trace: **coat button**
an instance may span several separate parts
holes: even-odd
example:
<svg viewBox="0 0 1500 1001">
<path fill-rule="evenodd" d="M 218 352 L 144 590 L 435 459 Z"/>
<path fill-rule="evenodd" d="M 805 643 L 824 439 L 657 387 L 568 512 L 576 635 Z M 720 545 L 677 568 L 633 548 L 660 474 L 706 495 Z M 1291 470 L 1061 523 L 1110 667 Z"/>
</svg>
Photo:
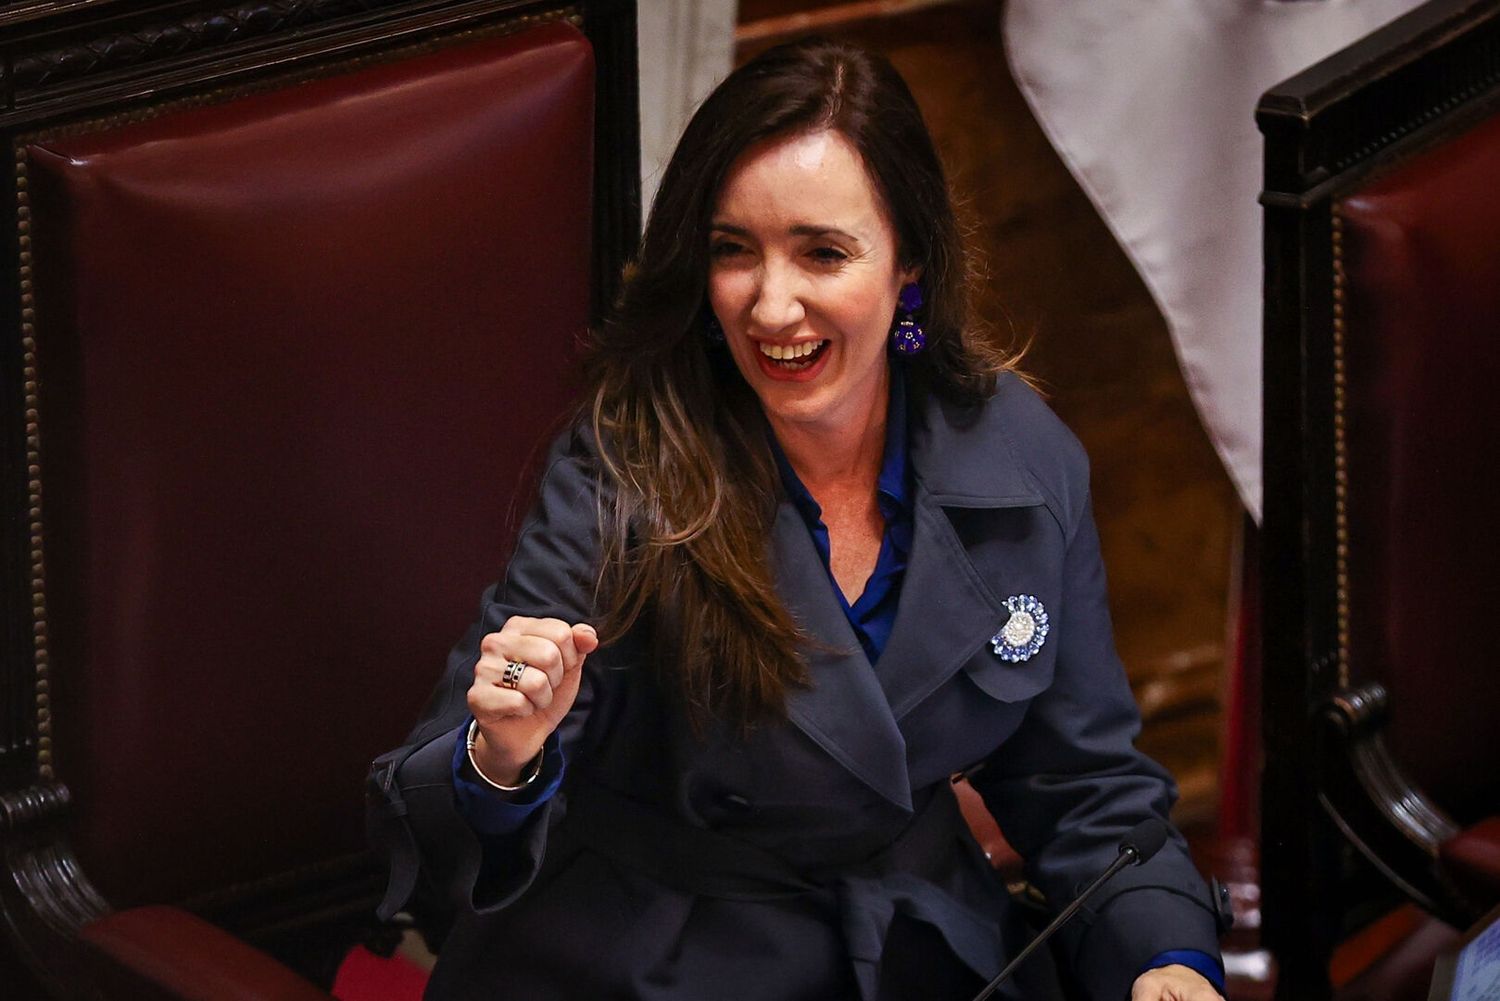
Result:
<svg viewBox="0 0 1500 1001">
<path fill-rule="evenodd" d="M 736 793 L 724 793 L 719 798 L 719 804 L 728 812 L 742 815 L 752 812 L 753 804 L 745 797 Z"/>
</svg>

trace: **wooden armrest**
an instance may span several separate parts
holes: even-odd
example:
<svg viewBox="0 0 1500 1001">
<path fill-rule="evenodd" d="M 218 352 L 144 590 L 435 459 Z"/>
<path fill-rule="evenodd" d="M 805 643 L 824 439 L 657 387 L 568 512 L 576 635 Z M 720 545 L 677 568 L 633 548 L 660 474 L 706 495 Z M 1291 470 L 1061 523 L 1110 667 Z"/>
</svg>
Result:
<svg viewBox="0 0 1500 1001">
<path fill-rule="evenodd" d="M 1472 901 L 1456 889 L 1438 863 L 1439 846 L 1459 833 L 1459 826 L 1409 779 L 1388 749 L 1383 736 L 1388 710 L 1388 694 L 1378 682 L 1336 692 L 1320 713 L 1319 790 L 1321 803 L 1342 833 L 1361 854 L 1416 903 L 1460 928 L 1479 916 Z"/>
<path fill-rule="evenodd" d="M 147 906 L 116 912 L 82 926 L 80 937 L 100 955 L 99 975 L 106 997 L 165 1001 L 331 1001 L 331 996 L 266 954 L 187 911 L 168 906 Z"/>
</svg>

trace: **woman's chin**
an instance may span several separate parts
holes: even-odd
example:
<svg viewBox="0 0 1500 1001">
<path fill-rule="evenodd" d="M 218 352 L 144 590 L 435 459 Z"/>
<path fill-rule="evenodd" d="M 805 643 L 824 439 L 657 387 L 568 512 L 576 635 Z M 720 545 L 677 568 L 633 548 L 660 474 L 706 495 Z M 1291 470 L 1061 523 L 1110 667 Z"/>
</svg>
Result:
<svg viewBox="0 0 1500 1001">
<path fill-rule="evenodd" d="M 773 424 L 815 425 L 831 419 L 833 408 L 827 394 L 820 392 L 809 392 L 791 393 L 781 386 L 757 388 L 757 394 L 764 412 Z"/>
<path fill-rule="evenodd" d="M 778 430 L 785 427 L 808 433 L 829 432 L 842 435 L 852 427 L 862 427 L 879 420 L 883 411 L 880 407 L 886 396 L 885 381 L 879 378 L 851 380 L 845 370 L 826 367 L 826 360 L 819 359 L 819 370 L 810 378 L 794 380 L 759 377 L 749 381 L 768 419 Z"/>
</svg>

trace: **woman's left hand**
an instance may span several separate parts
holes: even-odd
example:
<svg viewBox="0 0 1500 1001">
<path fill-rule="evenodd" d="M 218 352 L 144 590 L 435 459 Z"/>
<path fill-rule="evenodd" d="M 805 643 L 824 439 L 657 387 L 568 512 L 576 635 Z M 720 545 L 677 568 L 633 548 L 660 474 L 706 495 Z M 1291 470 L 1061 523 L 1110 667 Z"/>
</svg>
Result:
<svg viewBox="0 0 1500 1001">
<path fill-rule="evenodd" d="M 1222 1001 L 1222 997 L 1212 984 L 1199 973 L 1184 965 L 1173 964 L 1146 971 L 1137 978 L 1132 988 L 1131 1001 Z"/>
</svg>

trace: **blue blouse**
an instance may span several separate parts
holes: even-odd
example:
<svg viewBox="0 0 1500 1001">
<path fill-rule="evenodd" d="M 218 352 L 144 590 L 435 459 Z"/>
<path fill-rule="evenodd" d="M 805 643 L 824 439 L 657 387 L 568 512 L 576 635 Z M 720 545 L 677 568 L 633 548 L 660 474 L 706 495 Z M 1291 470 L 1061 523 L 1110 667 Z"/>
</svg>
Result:
<svg viewBox="0 0 1500 1001">
<path fill-rule="evenodd" d="M 913 533 L 913 488 L 908 460 L 905 380 L 898 371 L 892 375 L 882 466 L 877 478 L 877 503 L 886 527 L 876 563 L 862 593 L 851 606 L 831 574 L 829 530 L 822 520 L 822 509 L 801 481 L 773 437 L 770 442 L 786 494 L 804 519 L 839 602 L 871 664 L 877 661 L 893 628 Z"/>
</svg>

